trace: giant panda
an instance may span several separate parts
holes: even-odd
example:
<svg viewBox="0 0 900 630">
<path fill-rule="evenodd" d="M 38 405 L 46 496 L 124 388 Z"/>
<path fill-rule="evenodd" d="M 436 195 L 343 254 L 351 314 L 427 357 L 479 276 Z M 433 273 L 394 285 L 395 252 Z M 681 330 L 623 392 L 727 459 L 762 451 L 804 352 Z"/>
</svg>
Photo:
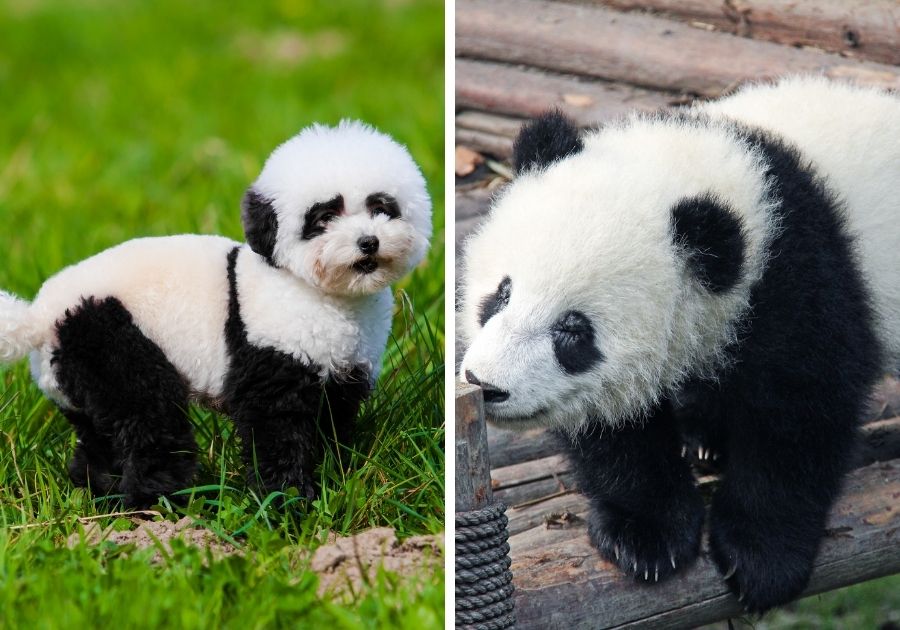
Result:
<svg viewBox="0 0 900 630">
<path fill-rule="evenodd" d="M 494 201 L 487 219 L 464 244 L 460 288 L 459 330 L 468 346 L 460 365 L 460 379 L 481 386 L 488 419 L 504 428 L 552 427 L 563 439 L 581 490 L 590 500 L 589 536 L 601 555 L 641 582 L 660 582 L 692 564 L 700 550 L 705 508 L 681 445 L 699 443 L 701 456 L 720 465 L 724 477 L 709 507 L 710 553 L 728 585 L 749 611 L 761 612 L 798 596 L 807 584 L 829 510 L 839 491 L 852 451 L 857 422 L 877 377 L 900 364 L 900 100 L 896 95 L 810 77 L 794 77 L 771 84 L 751 85 L 728 97 L 675 112 L 633 116 L 582 136 L 559 112 L 544 115 L 522 128 L 514 146 L 514 179 Z"/>
<path fill-rule="evenodd" d="M 79 441 L 68 471 L 74 482 L 104 495 L 117 483 L 127 505 L 141 507 L 190 484 L 195 468 L 196 448 L 186 410 L 192 400 L 226 412 L 234 420 L 251 474 L 267 491 L 293 486 L 306 496 L 314 496 L 313 469 L 319 461 L 323 435 L 347 439 L 359 406 L 375 383 L 392 321 L 392 295 L 389 284 L 410 271 L 425 256 L 431 232 L 431 205 L 422 174 L 406 148 L 364 123 L 346 120 L 335 127 L 312 125 L 274 150 L 241 202 L 246 244 L 211 235 L 186 235 L 133 239 L 66 268 L 47 280 L 31 303 L 0 292 L 0 360 L 9 362 L 29 354 L 33 379 L 73 425 Z"/>
</svg>

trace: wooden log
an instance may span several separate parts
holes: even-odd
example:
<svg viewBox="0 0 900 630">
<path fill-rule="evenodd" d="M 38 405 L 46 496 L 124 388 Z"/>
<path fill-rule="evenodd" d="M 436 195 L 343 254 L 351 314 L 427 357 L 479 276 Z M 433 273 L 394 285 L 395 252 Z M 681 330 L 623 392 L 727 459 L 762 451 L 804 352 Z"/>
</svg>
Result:
<svg viewBox="0 0 900 630">
<path fill-rule="evenodd" d="M 706 552 L 691 569 L 665 583 L 651 587 L 637 585 L 599 557 L 587 537 L 585 525 L 582 521 L 569 528 L 545 533 L 546 544 L 526 544 L 528 536 L 512 536 L 510 541 L 519 628 L 565 627 L 570 628 L 662 628 L 691 627 L 742 614 L 741 606 L 727 590 Z M 827 526 L 827 534 L 815 563 L 814 573 L 805 596 L 900 572 L 900 504 L 900 460 L 871 465 L 855 471 L 848 477 L 844 493 L 832 511 Z"/>
<path fill-rule="evenodd" d="M 517 533 L 528 527 L 533 527 L 541 523 L 548 514 L 560 511 L 567 505 L 582 509 L 582 504 L 570 498 L 556 501 L 562 493 L 570 494 L 577 491 L 572 470 L 566 458 L 558 453 L 528 460 L 502 467 L 495 467 L 491 472 L 493 493 L 495 497 L 510 506 L 511 531 Z M 868 423 L 862 427 L 860 445 L 855 461 L 855 467 L 862 467 L 878 462 L 900 459 L 900 416 L 886 420 L 880 420 Z M 706 474 L 699 478 L 698 482 L 703 488 L 718 481 L 716 475 Z M 540 430 L 533 431 L 540 439 Z"/>
<path fill-rule="evenodd" d="M 781 44 L 814 46 L 825 50 L 895 65 L 900 64 L 900 3 L 893 0 L 758 0 L 594 0 L 594 3 L 622 10 L 643 10 L 650 9 L 687 22 L 700 22 L 737 35 L 776 42 Z"/>
<path fill-rule="evenodd" d="M 489 155 L 497 158 L 505 159 L 512 155 L 513 139 L 508 137 L 486 132 L 461 128 L 457 127 L 455 135 L 455 143 L 475 150 L 480 153 Z"/>
<path fill-rule="evenodd" d="M 481 509 L 493 502 L 490 478 L 490 465 L 484 419 L 483 398 L 479 388 L 468 384 L 456 383 L 456 453 L 461 459 L 456 460 L 456 474 L 455 511 L 471 511 Z"/>
<path fill-rule="evenodd" d="M 492 467 L 496 469 L 530 460 L 542 458 L 559 453 L 561 449 L 558 440 L 549 435 L 545 429 L 532 429 L 522 432 L 507 430 L 488 424 L 488 442 L 491 455 Z"/>
<path fill-rule="evenodd" d="M 486 132 L 512 139 L 516 137 L 521 127 L 527 119 L 472 110 L 466 110 L 458 113 L 455 118 L 456 129 L 465 129 Z"/>
<path fill-rule="evenodd" d="M 850 60 L 837 55 L 787 47 L 768 42 L 736 37 L 725 33 L 703 31 L 684 24 L 647 15 L 617 12 L 600 7 L 550 2 L 543 0 L 460 0 L 456 6 L 456 49 L 459 56 L 530 65 L 555 71 L 587 75 L 662 90 L 717 96 L 743 82 L 770 79 L 789 73 L 821 73 L 829 77 L 849 79 L 859 83 L 900 89 L 900 68 L 883 64 Z"/>
<path fill-rule="evenodd" d="M 681 100 L 677 95 L 651 91 L 632 86 L 567 75 L 552 74 L 536 69 L 465 59 L 457 59 L 455 81 L 457 106 L 528 118 L 532 118 L 548 110 L 560 109 L 582 127 L 596 126 L 628 114 L 633 111 L 655 111 Z M 480 129 L 503 134 L 502 130 Z"/>
</svg>

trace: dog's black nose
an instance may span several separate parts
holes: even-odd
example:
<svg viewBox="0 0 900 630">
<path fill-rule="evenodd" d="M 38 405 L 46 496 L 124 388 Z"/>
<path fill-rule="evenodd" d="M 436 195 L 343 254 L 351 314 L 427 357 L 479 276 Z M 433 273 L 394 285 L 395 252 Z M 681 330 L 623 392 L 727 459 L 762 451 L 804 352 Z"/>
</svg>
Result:
<svg viewBox="0 0 900 630">
<path fill-rule="evenodd" d="M 509 392 L 503 390 L 490 384 L 481 382 L 470 370 L 466 370 L 464 374 L 467 381 L 471 384 L 482 387 L 483 396 L 485 402 L 502 402 L 508 399 L 510 395 Z"/>
<path fill-rule="evenodd" d="M 364 236 L 358 239 L 357 244 L 362 253 L 367 255 L 371 255 L 377 252 L 379 247 L 379 241 L 377 237 L 369 235 L 370 236 Z"/>
</svg>

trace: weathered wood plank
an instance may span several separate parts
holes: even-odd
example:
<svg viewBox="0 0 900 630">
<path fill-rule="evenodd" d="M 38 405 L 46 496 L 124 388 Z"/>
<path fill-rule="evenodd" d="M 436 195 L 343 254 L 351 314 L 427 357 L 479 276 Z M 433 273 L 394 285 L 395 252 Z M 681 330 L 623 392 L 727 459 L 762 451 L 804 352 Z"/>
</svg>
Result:
<svg viewBox="0 0 900 630">
<path fill-rule="evenodd" d="M 493 133 L 457 127 L 455 133 L 455 143 L 475 150 L 481 153 L 504 159 L 508 158 L 512 154 L 513 140 L 512 138 Z"/>
<path fill-rule="evenodd" d="M 548 502 L 557 498 L 558 493 L 575 490 L 574 477 L 569 463 L 562 455 L 554 454 L 492 469 L 491 473 L 494 496 L 516 510 L 517 522 L 535 524 L 541 523 L 545 515 L 560 509 L 557 501 L 553 507 L 548 507 Z M 860 445 L 855 461 L 855 467 L 862 467 L 876 462 L 900 459 L 900 416 L 890 419 L 871 422 L 862 427 Z M 716 481 L 716 476 L 708 475 L 700 478 L 699 483 L 704 486 Z"/>
<path fill-rule="evenodd" d="M 744 81 L 773 79 L 786 73 L 821 73 L 834 78 L 846 78 L 860 83 L 900 89 L 900 69 L 889 65 L 851 60 L 835 55 L 734 36 L 726 33 L 705 31 L 680 23 L 647 15 L 619 12 L 600 7 L 550 2 L 543 0 L 460 0 L 456 6 L 456 49 L 459 56 L 530 65 L 555 71 L 581 74 L 663 90 L 715 96 Z"/>
<path fill-rule="evenodd" d="M 488 423 L 488 440 L 493 469 L 495 469 L 530 460 L 546 457 L 560 452 L 560 446 L 557 440 L 548 434 L 545 429 L 533 429 L 522 432 L 517 432 L 498 428 Z"/>
<path fill-rule="evenodd" d="M 863 429 L 864 436 L 858 466 L 870 463 L 879 459 L 891 459 L 900 457 L 900 447 L 897 443 L 900 437 L 900 379 L 888 376 L 880 381 L 874 390 L 871 403 L 863 421 Z M 545 429 L 534 429 L 523 432 L 517 432 L 501 429 L 488 423 L 488 440 L 493 468 L 499 468 L 534 459 L 544 458 L 558 453 L 560 449 L 557 440 L 545 434 Z M 476 201 L 472 200 L 474 213 L 489 201 L 486 196 Z M 889 421 L 884 424 L 874 424 L 883 420 Z"/>
<path fill-rule="evenodd" d="M 741 614 L 740 604 L 728 592 L 710 560 L 705 555 L 685 574 L 658 586 L 644 587 L 637 585 L 599 557 L 588 539 L 583 521 L 568 529 L 535 532 L 511 537 L 517 615 L 520 628 L 594 628 L 601 619 L 605 625 L 617 628 L 669 628 L 699 625 Z M 855 471 L 848 477 L 844 493 L 829 517 L 828 532 L 816 561 L 814 574 L 806 594 L 810 595 L 900 571 L 900 509 L 897 499 L 900 494 L 900 460 L 871 465 Z M 528 539 L 543 533 L 547 538 L 543 545 L 528 544 Z"/>
<path fill-rule="evenodd" d="M 737 35 L 792 45 L 805 45 L 890 64 L 900 64 L 900 3 L 892 0 L 752 0 L 592 0 L 596 3 L 622 10 L 652 10 L 661 12 L 667 16 L 691 22 L 698 21 Z"/>
<path fill-rule="evenodd" d="M 479 388 L 467 384 L 457 383 L 455 400 L 456 408 L 456 436 L 455 453 L 463 459 L 456 461 L 456 470 L 455 511 L 469 511 L 481 509 L 493 502 L 490 478 L 490 465 L 484 419 L 483 402 Z"/>
<path fill-rule="evenodd" d="M 633 111 L 655 111 L 679 100 L 677 95 L 651 91 L 633 86 L 568 75 L 551 74 L 537 69 L 466 59 L 457 59 L 455 81 L 457 107 L 483 110 L 527 118 L 531 118 L 551 109 L 560 109 L 582 127 L 595 126 L 626 115 Z M 499 129 L 481 129 L 503 134 Z"/>
<path fill-rule="evenodd" d="M 458 113 L 455 118 L 455 126 L 459 128 L 486 132 L 513 139 L 515 138 L 526 119 L 517 117 L 473 110 L 465 110 Z"/>
</svg>

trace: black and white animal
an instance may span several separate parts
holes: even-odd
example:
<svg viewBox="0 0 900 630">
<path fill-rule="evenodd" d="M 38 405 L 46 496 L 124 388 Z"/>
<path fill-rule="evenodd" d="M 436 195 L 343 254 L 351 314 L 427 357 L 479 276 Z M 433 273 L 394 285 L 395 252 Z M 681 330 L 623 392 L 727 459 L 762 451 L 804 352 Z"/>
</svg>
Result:
<svg viewBox="0 0 900 630">
<path fill-rule="evenodd" d="M 710 508 L 710 544 L 713 560 L 749 611 L 762 611 L 798 596 L 807 583 L 827 516 L 849 464 L 857 423 L 876 378 L 900 364 L 900 104 L 896 95 L 812 78 L 795 78 L 746 88 L 732 96 L 680 112 L 634 117 L 583 136 L 560 114 L 548 114 L 525 126 L 515 144 L 515 179 L 496 200 L 487 220 L 465 245 L 460 329 L 469 346 L 461 363 L 460 377 L 483 387 L 486 411 L 496 424 L 508 428 L 553 427 L 563 436 L 581 487 L 593 506 L 588 532 L 603 556 L 640 581 L 661 581 L 689 565 L 700 551 L 704 506 L 681 445 L 701 444 L 701 457 L 718 461 L 725 475 Z"/>
<path fill-rule="evenodd" d="M 431 232 L 431 205 L 423 176 L 405 147 L 365 124 L 345 120 L 336 127 L 312 125 L 277 148 L 243 198 L 242 213 L 246 245 L 218 236 L 186 235 L 131 240 L 69 267 L 47 280 L 31 304 L 0 292 L 0 361 L 11 362 L 29 353 L 34 380 L 74 426 L 79 441 L 69 471 L 74 482 L 101 494 L 110 491 L 116 479 L 128 505 L 147 505 L 162 495 L 190 485 L 195 469 L 195 444 L 186 411 L 189 401 L 201 401 L 230 415 L 242 440 L 246 462 L 266 490 L 294 486 L 307 496 L 314 496 L 313 471 L 327 436 L 347 439 L 361 401 L 368 395 L 377 377 L 392 318 L 392 295 L 389 284 L 409 272 L 425 256 Z"/>
</svg>

